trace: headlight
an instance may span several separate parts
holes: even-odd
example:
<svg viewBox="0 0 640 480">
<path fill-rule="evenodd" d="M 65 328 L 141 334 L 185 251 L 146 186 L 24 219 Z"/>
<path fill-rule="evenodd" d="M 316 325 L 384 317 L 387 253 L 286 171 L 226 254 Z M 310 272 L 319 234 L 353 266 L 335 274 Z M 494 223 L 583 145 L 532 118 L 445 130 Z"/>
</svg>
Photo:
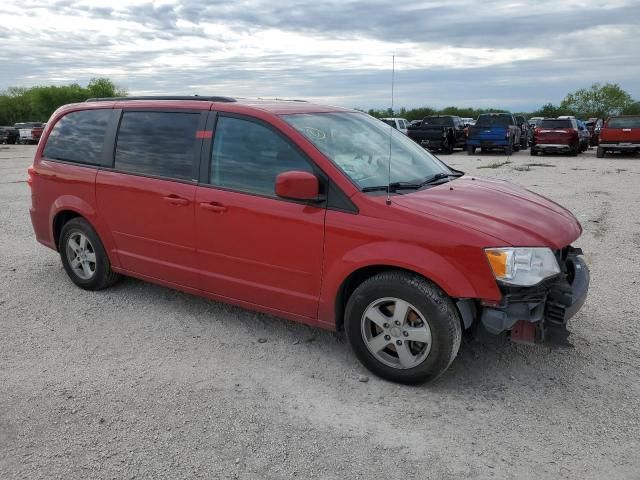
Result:
<svg viewBox="0 0 640 480">
<path fill-rule="evenodd" d="M 491 248 L 484 250 L 496 279 L 501 282 L 509 285 L 524 286 L 532 286 L 549 277 L 561 273 L 555 256 L 551 249 L 547 248 Z"/>
</svg>

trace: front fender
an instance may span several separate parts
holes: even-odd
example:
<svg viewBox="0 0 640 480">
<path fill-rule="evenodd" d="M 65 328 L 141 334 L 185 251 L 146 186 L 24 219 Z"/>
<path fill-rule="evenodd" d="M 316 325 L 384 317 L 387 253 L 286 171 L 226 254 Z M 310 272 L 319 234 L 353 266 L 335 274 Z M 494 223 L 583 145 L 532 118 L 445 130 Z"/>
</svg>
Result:
<svg viewBox="0 0 640 480">
<path fill-rule="evenodd" d="M 345 279 L 359 269 L 374 266 L 385 266 L 399 268 L 415 272 L 435 283 L 448 295 L 455 298 L 500 298 L 500 294 L 494 282 L 479 282 L 486 287 L 480 290 L 473 286 L 478 284 L 478 275 L 484 275 L 486 269 L 477 269 L 474 265 L 464 268 L 440 254 L 421 246 L 394 241 L 379 241 L 361 245 L 344 253 L 341 257 L 333 259 L 330 265 L 325 265 L 318 316 L 321 323 L 336 324 L 335 311 L 335 300 Z M 465 255 L 461 253 L 460 258 L 465 259 Z M 475 278 L 470 278 L 472 272 Z"/>
</svg>

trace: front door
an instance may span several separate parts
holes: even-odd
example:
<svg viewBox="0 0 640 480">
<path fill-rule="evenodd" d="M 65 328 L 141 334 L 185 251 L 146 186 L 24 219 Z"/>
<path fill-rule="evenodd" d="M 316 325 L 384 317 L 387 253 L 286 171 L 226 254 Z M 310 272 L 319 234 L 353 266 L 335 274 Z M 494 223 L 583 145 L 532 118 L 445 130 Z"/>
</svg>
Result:
<svg viewBox="0 0 640 480">
<path fill-rule="evenodd" d="M 311 162 L 281 134 L 268 125 L 247 117 L 219 115 L 217 122 L 207 177 L 197 188 L 195 204 L 197 261 L 202 277 L 201 288 L 217 295 L 268 308 L 313 318 L 317 315 L 322 270 L 325 208 L 310 204 L 279 199 L 274 192 L 276 175 L 285 171 L 294 170 L 314 171 Z"/>
</svg>

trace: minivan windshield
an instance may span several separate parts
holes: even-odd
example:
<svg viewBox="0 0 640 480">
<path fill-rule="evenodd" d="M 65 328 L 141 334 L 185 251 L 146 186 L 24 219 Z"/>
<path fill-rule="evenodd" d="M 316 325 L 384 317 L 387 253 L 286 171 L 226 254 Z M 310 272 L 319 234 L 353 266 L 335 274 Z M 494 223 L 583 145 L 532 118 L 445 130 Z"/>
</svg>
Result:
<svg viewBox="0 0 640 480">
<path fill-rule="evenodd" d="M 389 173 L 389 160 L 391 152 L 390 178 L 391 183 L 420 183 L 439 174 L 448 175 L 456 175 L 453 171 L 401 132 L 370 116 L 362 113 L 341 112 L 331 113 L 290 114 L 281 117 L 299 131 L 342 170 L 348 177 L 362 189 L 387 185 Z"/>
</svg>

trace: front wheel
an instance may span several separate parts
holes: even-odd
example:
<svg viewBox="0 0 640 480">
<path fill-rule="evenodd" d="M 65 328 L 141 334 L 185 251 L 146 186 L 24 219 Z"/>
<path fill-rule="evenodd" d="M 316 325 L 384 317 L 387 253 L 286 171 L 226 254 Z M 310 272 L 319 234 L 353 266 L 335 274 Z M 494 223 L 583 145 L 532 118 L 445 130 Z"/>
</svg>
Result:
<svg viewBox="0 0 640 480">
<path fill-rule="evenodd" d="M 77 217 L 70 220 L 63 226 L 60 236 L 59 249 L 64 269 L 72 281 L 81 288 L 88 290 L 98 290 L 103 289 L 111 285 L 119 278 L 118 274 L 112 271 L 110 262 L 103 245 L 98 235 L 89 223 L 82 218 Z"/>
<path fill-rule="evenodd" d="M 476 147 L 472 146 L 467 146 L 467 154 L 469 155 L 473 155 L 475 153 Z"/>
<path fill-rule="evenodd" d="M 538 151 L 537 151 L 532 148 L 530 150 L 530 155 L 532 156 L 536 156 L 538 155 Z"/>
<path fill-rule="evenodd" d="M 366 368 L 382 378 L 399 383 L 413 384 L 434 380 L 448 368 L 458 353 L 462 334 L 461 322 L 453 301 L 436 286 L 420 276 L 400 271 L 388 271 L 376 275 L 362 283 L 353 293 L 348 302 L 345 315 L 345 330 L 350 343 L 356 355 Z"/>
<path fill-rule="evenodd" d="M 596 152 L 596 157 L 599 158 L 604 158 L 606 153 L 605 149 L 599 146 L 598 145 Z"/>
</svg>

